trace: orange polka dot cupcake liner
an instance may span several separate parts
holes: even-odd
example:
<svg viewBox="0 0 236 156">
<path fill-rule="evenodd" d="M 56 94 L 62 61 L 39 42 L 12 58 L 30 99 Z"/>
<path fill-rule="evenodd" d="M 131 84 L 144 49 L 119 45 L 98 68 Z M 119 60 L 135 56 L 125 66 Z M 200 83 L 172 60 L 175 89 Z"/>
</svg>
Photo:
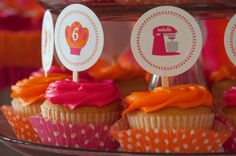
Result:
<svg viewBox="0 0 236 156">
<path fill-rule="evenodd" d="M 11 126 L 13 130 L 13 131 L 19 140 L 21 140 L 29 142 L 40 143 L 40 140 L 37 133 L 33 128 L 31 124 L 27 118 L 26 117 L 22 117 L 16 114 L 12 109 L 12 107 L 3 105 L 5 106 L 0 107 L 1 110 L 8 121 L 8 122 Z"/>
<path fill-rule="evenodd" d="M 130 129 L 127 119 L 121 119 L 112 126 L 110 131 L 115 140 L 119 142 L 122 150 L 129 152 L 140 152 L 163 153 L 208 153 L 217 152 L 224 142 L 228 139 L 229 135 L 228 133 L 224 133 L 218 132 L 211 130 L 204 130 L 198 129 L 200 130 L 165 128 L 167 129 L 160 128 L 148 129 Z"/>
<path fill-rule="evenodd" d="M 189 3 L 192 1 L 190 0 L 117 0 L 115 1 L 119 4 L 126 5 L 165 5 L 172 4 L 170 5 L 184 4 Z"/>
</svg>

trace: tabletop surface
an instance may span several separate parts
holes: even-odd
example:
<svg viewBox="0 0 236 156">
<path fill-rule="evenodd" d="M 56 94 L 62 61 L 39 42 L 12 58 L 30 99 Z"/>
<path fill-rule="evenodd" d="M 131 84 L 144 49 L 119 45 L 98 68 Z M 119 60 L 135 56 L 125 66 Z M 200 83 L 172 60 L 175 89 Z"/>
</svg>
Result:
<svg viewBox="0 0 236 156">
<path fill-rule="evenodd" d="M 0 150 L 1 156 L 24 156 L 19 153 L 12 150 L 1 143 L 0 144 Z"/>
</svg>

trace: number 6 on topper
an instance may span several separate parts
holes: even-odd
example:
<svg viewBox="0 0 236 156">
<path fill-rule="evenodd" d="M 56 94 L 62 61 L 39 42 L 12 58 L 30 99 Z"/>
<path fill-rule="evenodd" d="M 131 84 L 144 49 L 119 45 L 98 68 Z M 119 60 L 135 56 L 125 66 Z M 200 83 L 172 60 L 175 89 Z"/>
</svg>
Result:
<svg viewBox="0 0 236 156">
<path fill-rule="evenodd" d="M 104 44 L 104 35 L 103 31 L 102 26 L 98 18 L 93 12 L 93 11 L 86 7 L 80 4 L 74 4 L 67 7 L 62 11 L 57 20 L 55 28 L 55 46 L 58 57 L 64 66 L 73 72 L 73 81 L 78 81 L 77 74 L 78 71 L 82 71 L 87 69 L 96 63 L 102 52 Z"/>
<path fill-rule="evenodd" d="M 83 47 L 84 47 L 88 40 L 89 36 L 89 30 L 87 28 L 83 28 L 81 24 L 78 22 L 73 22 L 71 26 L 67 26 L 65 32 L 66 39 L 68 46 L 69 44 L 70 49 L 70 53 L 73 55 L 80 55 L 80 53 Z"/>
</svg>

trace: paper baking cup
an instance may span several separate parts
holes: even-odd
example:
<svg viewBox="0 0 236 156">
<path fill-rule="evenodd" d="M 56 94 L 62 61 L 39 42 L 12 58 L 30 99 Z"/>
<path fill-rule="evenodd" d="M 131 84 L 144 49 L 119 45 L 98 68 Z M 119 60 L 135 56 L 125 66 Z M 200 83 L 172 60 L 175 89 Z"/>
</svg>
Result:
<svg viewBox="0 0 236 156">
<path fill-rule="evenodd" d="M 68 113 L 63 111 L 59 111 L 55 109 L 51 109 L 47 107 L 44 107 L 44 105 L 41 106 L 42 115 L 45 119 L 49 119 L 55 121 L 62 121 L 68 123 L 84 123 L 103 124 L 112 124 L 120 118 L 121 114 L 121 112 L 119 111 L 115 112 L 99 113 L 74 113 L 70 112 Z"/>
<path fill-rule="evenodd" d="M 157 4 L 161 5 L 159 4 L 163 5 L 166 4 L 164 5 L 171 4 L 171 5 L 178 4 L 183 4 L 191 2 L 191 0 L 116 0 L 117 3 L 124 5 L 152 5 Z"/>
<path fill-rule="evenodd" d="M 217 114 L 215 117 L 214 128 L 222 132 L 230 132 L 231 134 L 228 140 L 223 144 L 223 149 L 224 147 L 225 152 L 236 152 L 236 131 L 235 127 L 234 127 L 232 122 L 230 121 L 233 121 L 229 119 L 228 116 L 227 116 L 223 114 Z"/>
<path fill-rule="evenodd" d="M 130 126 L 132 128 L 173 128 L 184 129 L 188 128 L 195 129 L 211 129 L 213 124 L 214 116 L 214 114 L 212 113 L 210 114 L 202 115 L 182 116 L 165 116 L 145 115 L 131 115 L 127 114 L 127 118 Z"/>
<path fill-rule="evenodd" d="M 226 117 L 227 115 L 227 117 L 234 127 L 236 128 L 236 113 L 235 115 L 231 115 L 225 114 Z"/>
<path fill-rule="evenodd" d="M 21 100 L 17 99 L 13 99 L 12 102 L 12 107 L 15 112 L 21 116 L 23 116 L 28 117 L 32 115 L 39 114 L 41 111 L 40 104 L 42 103 L 29 104 L 31 105 L 24 106 L 24 102 Z"/>
<path fill-rule="evenodd" d="M 119 142 L 122 149 L 129 152 L 145 152 L 168 153 L 207 153 L 216 152 L 221 147 L 223 143 L 229 136 L 228 134 L 217 132 L 210 130 L 200 130 L 182 129 L 184 130 L 170 128 L 166 129 L 162 128 L 146 129 L 129 129 L 128 123 L 126 119 L 121 119 L 112 126 L 110 131 L 113 137 Z"/>
<path fill-rule="evenodd" d="M 35 129 L 37 129 L 39 137 L 44 144 L 52 145 L 56 146 L 69 147 L 85 149 L 103 150 L 107 150 L 111 151 L 116 150 L 119 148 L 119 144 L 109 135 L 109 132 L 110 126 L 106 125 L 83 124 L 71 124 L 60 122 L 54 122 L 50 120 L 46 120 L 41 116 L 43 115 L 37 115 L 29 118 L 30 121 Z"/>
<path fill-rule="evenodd" d="M 218 112 L 221 112 L 224 104 L 224 101 L 222 97 L 214 97 L 213 102 L 214 106 L 214 110 Z"/>
<path fill-rule="evenodd" d="M 4 115 L 7 119 L 13 130 L 18 139 L 25 141 L 37 143 L 40 143 L 40 141 L 36 131 L 34 130 L 31 124 L 27 118 L 26 117 L 22 117 L 18 115 L 14 112 L 10 106 L 2 106 L 1 109 Z"/>
</svg>

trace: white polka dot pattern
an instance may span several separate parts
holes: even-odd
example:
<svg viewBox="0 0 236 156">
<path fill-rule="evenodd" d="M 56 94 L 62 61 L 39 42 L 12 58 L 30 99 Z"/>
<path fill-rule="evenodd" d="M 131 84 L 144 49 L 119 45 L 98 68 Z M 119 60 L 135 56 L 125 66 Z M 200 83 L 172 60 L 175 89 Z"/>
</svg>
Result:
<svg viewBox="0 0 236 156">
<path fill-rule="evenodd" d="M 122 119 L 117 122 L 111 127 L 111 133 L 113 137 L 117 140 L 125 151 L 132 152 L 140 152 L 175 153 L 187 153 L 191 152 L 198 153 L 203 153 L 216 152 L 223 143 L 229 136 L 228 134 L 217 132 L 210 130 L 205 130 L 173 129 L 172 128 L 160 129 L 155 128 L 153 129 L 129 129 L 129 126 L 125 127 L 127 120 Z"/>
<path fill-rule="evenodd" d="M 90 124 L 83 124 L 73 125 L 69 124 L 52 122 L 53 121 L 43 119 L 42 115 L 38 115 L 30 118 L 30 121 L 35 129 L 37 129 L 37 130 L 42 142 L 45 144 L 52 145 L 77 148 L 86 149 L 107 150 L 114 150 L 118 149 L 119 145 L 116 141 L 110 137 L 109 132 L 110 126 L 106 125 L 102 126 Z"/>
<path fill-rule="evenodd" d="M 7 106 L 3 106 L 2 105 L 1 110 L 7 119 L 12 128 L 18 139 L 25 141 L 31 142 L 38 143 L 40 142 L 39 138 L 35 130 L 32 128 L 31 124 L 27 118 L 23 117 L 22 117 L 18 115 L 13 111 L 11 107 Z"/>
<path fill-rule="evenodd" d="M 215 117 L 214 126 L 213 124 L 214 129 L 227 133 L 227 132 L 232 134 L 231 135 L 229 139 L 223 144 L 224 151 L 226 152 L 235 153 L 236 151 L 236 126 L 234 126 L 230 119 L 227 115 L 221 114 L 216 114 Z M 219 143 L 222 141 L 219 139 L 217 134 L 215 134 L 214 137 L 216 142 Z M 208 147 L 209 149 L 211 148 L 209 147 Z"/>
</svg>

